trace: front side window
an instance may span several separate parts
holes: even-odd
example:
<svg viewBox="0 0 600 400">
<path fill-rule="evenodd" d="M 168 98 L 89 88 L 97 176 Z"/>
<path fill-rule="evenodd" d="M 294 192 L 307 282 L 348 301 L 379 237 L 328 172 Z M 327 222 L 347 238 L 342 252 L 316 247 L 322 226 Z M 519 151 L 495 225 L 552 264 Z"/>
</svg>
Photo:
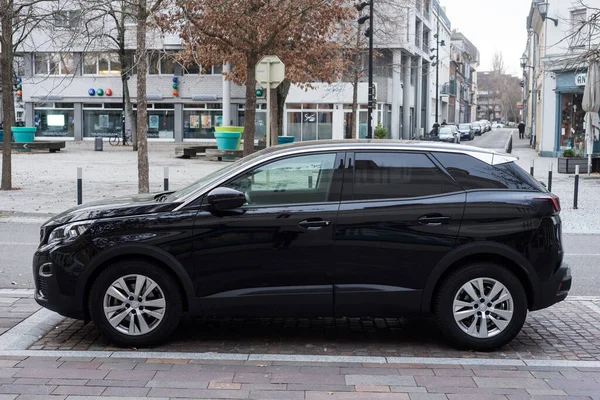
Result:
<svg viewBox="0 0 600 400">
<path fill-rule="evenodd" d="M 373 200 L 396 199 L 430 196 L 461 190 L 454 182 L 437 168 L 435 164 L 424 154 L 414 153 L 384 152 L 376 152 L 366 153 L 356 153 L 355 159 L 353 200 Z"/>
<path fill-rule="evenodd" d="M 236 178 L 224 186 L 246 193 L 247 205 L 253 206 L 270 205 L 278 205 L 328 202 L 333 178 L 336 154 L 316 154 L 292 157 L 272 162 L 259 167 Z"/>
</svg>

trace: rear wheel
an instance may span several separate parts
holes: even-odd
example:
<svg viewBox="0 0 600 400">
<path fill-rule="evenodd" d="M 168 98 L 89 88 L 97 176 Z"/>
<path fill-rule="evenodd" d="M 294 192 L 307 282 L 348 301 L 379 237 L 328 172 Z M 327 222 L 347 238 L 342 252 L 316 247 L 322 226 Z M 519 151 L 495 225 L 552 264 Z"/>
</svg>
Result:
<svg viewBox="0 0 600 400">
<path fill-rule="evenodd" d="M 436 295 L 434 306 L 434 311 L 439 327 L 444 334 L 456 347 L 484 351 L 493 350 L 510 342 L 519 332 L 524 324 L 527 313 L 527 301 L 524 289 L 516 276 L 501 266 L 489 263 L 476 263 L 464 267 L 450 275 L 441 285 Z"/>
<path fill-rule="evenodd" d="M 151 264 L 141 261 L 129 261 L 116 263 L 101 273 L 95 281 L 91 290 L 89 302 L 90 315 L 96 326 L 114 343 L 121 346 L 140 347 L 148 346 L 165 340 L 178 325 L 182 306 L 181 295 L 178 287 L 173 278 L 164 270 Z"/>
</svg>

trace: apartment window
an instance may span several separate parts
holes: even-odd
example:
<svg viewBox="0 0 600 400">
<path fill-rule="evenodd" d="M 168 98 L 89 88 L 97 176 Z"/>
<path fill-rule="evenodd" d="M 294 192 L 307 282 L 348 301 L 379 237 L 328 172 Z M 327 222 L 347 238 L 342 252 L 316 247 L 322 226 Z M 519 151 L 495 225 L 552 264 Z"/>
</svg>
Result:
<svg viewBox="0 0 600 400">
<path fill-rule="evenodd" d="M 576 10 L 571 12 L 571 27 L 574 35 L 572 40 L 571 47 L 584 47 L 586 44 L 587 39 L 588 41 L 589 27 L 587 21 L 587 9 L 582 9 L 580 10 Z"/>
<path fill-rule="evenodd" d="M 83 57 L 83 61 L 82 66 L 84 75 L 117 75 L 121 73 L 121 64 L 117 53 L 86 53 Z"/>
<path fill-rule="evenodd" d="M 174 66 L 175 62 L 172 54 L 161 52 L 152 52 L 149 56 L 149 74 L 156 75 L 160 74 L 167 75 L 174 75 Z"/>
<path fill-rule="evenodd" d="M 54 13 L 54 21 L 55 27 L 66 28 L 74 28 L 79 26 L 81 22 L 81 10 L 59 10 Z"/>
<path fill-rule="evenodd" d="M 222 64 L 218 65 L 208 66 L 206 67 L 202 66 L 201 73 L 204 74 L 215 75 L 219 75 L 223 72 L 223 68 Z"/>
<path fill-rule="evenodd" d="M 34 56 L 34 74 L 39 75 L 64 75 L 71 74 L 73 70 L 73 58 L 71 53 L 36 53 Z"/>
</svg>

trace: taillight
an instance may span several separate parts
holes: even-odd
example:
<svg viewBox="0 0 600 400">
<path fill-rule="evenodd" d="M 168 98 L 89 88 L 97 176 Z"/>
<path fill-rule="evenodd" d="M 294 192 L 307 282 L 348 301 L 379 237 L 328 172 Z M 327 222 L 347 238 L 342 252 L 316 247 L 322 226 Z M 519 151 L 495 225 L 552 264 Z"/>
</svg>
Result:
<svg viewBox="0 0 600 400">
<path fill-rule="evenodd" d="M 537 198 L 540 200 L 544 200 L 549 201 L 552 203 L 553 207 L 556 212 L 560 212 L 561 208 L 560 207 L 560 200 L 558 197 L 550 196 L 548 197 Z"/>
</svg>

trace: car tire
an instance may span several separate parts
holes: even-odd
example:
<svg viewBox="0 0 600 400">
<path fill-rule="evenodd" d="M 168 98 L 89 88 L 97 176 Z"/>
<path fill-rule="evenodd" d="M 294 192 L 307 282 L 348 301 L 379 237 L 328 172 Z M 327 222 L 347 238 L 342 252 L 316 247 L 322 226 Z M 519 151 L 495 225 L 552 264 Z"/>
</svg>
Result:
<svg viewBox="0 0 600 400">
<path fill-rule="evenodd" d="M 436 294 L 434 302 L 434 313 L 438 326 L 451 344 L 458 348 L 479 351 L 490 351 L 506 345 L 519 333 L 523 326 L 527 315 L 527 298 L 522 285 L 518 278 L 506 268 L 495 264 L 482 262 L 468 265 L 459 269 L 446 278 L 441 284 Z M 483 297 L 472 299 L 481 295 L 479 288 L 483 282 Z"/>
<path fill-rule="evenodd" d="M 93 283 L 89 299 L 89 310 L 92 321 L 111 342 L 119 346 L 140 348 L 163 342 L 178 326 L 182 310 L 182 302 L 181 293 L 177 284 L 172 276 L 162 268 L 144 261 L 124 261 L 115 263 L 100 273 Z M 133 297 L 137 291 L 138 299 Z M 123 283 L 128 288 L 123 290 Z"/>
</svg>

